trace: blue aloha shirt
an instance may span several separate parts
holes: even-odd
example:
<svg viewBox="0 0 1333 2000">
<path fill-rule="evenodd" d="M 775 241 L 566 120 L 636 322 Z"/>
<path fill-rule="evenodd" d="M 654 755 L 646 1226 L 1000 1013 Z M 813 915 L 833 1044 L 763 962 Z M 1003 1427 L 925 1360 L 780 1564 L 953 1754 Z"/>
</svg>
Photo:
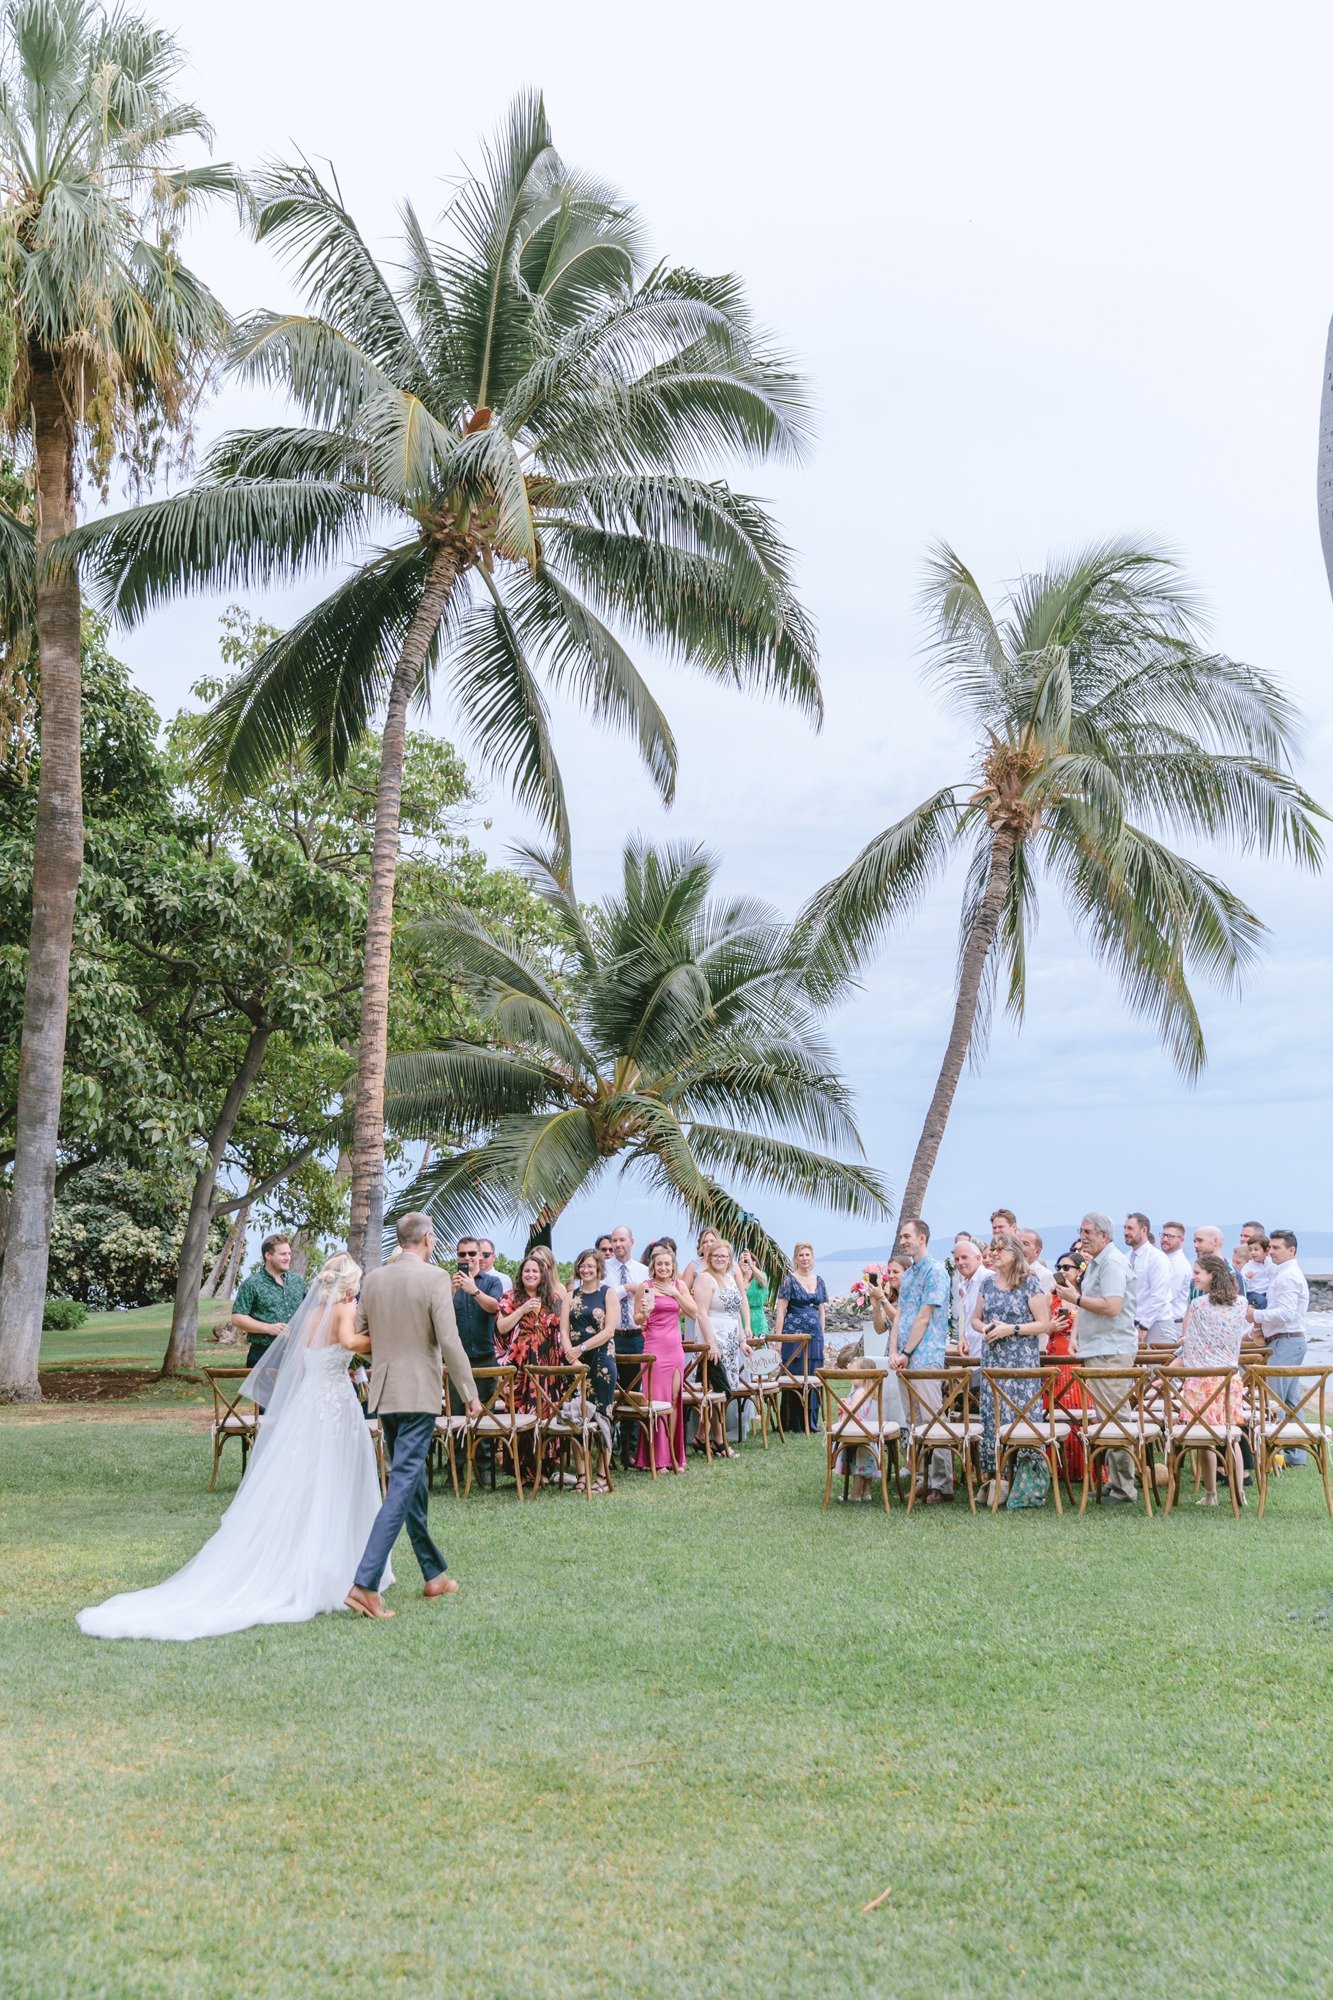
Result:
<svg viewBox="0 0 1333 2000">
<path fill-rule="evenodd" d="M 908 1357 L 909 1369 L 938 1369 L 944 1365 L 949 1323 L 950 1280 L 945 1264 L 927 1255 L 909 1266 L 901 1282 L 899 1302 L 899 1346 L 904 1352 L 922 1305 L 928 1303 L 932 1308 L 931 1318 L 920 1341 Z"/>
</svg>

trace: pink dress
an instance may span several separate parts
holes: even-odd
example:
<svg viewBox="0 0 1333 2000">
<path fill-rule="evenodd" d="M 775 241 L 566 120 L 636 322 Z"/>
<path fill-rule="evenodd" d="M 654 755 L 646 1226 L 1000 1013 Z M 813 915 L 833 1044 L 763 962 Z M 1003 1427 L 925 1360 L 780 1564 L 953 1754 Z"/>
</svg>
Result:
<svg viewBox="0 0 1333 2000">
<path fill-rule="evenodd" d="M 666 1420 L 658 1419 L 654 1443 L 655 1462 L 659 1470 L 671 1464 L 682 1470 L 685 1465 L 685 1428 L 682 1389 L 685 1361 L 681 1324 L 681 1307 L 677 1298 L 655 1293 L 650 1314 L 643 1331 L 643 1352 L 657 1357 L 652 1373 L 652 1396 L 654 1401 L 672 1401 L 673 1409 L 669 1430 Z M 644 1470 L 649 1464 L 645 1439 L 641 1435 L 636 1464 Z"/>
</svg>

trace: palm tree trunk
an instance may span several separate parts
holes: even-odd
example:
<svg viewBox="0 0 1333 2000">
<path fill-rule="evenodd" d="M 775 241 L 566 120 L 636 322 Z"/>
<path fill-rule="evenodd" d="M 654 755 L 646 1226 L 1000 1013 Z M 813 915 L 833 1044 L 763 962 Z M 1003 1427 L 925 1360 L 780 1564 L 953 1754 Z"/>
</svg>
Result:
<svg viewBox="0 0 1333 2000">
<path fill-rule="evenodd" d="M 1318 519 L 1322 548 L 1330 590 L 1333 591 L 1333 322 L 1331 322 L 1325 356 L 1323 389 L 1321 399 L 1317 486 Z"/>
<path fill-rule="evenodd" d="M 32 911 L 19 1062 L 15 1154 L 5 1258 L 0 1283 L 0 1400 L 40 1400 L 38 1364 L 47 1275 L 61 1104 L 75 907 L 82 862 L 80 593 L 74 576 L 45 574 L 46 548 L 75 525 L 74 485 L 75 423 L 48 355 L 31 355 L 31 404 L 36 477 L 36 619 L 40 682 L 40 767 L 33 864 Z"/>
<path fill-rule="evenodd" d="M 170 1335 L 161 1371 L 164 1376 L 193 1369 L 196 1361 L 199 1301 L 218 1170 L 243 1105 L 262 1065 L 272 1030 L 271 1022 L 262 1017 L 251 1029 L 242 1061 L 232 1081 L 209 1137 L 207 1155 L 194 1184 L 180 1253 Z"/>
<path fill-rule="evenodd" d="M 899 1212 L 900 1220 L 919 1217 L 971 1042 L 979 1004 L 986 963 L 992 949 L 1003 909 L 1014 848 L 1014 834 L 1000 829 L 994 835 L 987 885 L 963 952 L 951 1031 L 942 1065 L 910 1169 Z"/>
<path fill-rule="evenodd" d="M 384 1091 L 388 1033 L 389 980 L 403 775 L 409 706 L 422 682 L 428 650 L 459 572 L 459 551 L 447 545 L 436 552 L 394 673 L 383 732 L 369 896 L 353 1132 L 349 1252 L 363 1267 L 380 1262 L 384 1197 Z"/>
</svg>

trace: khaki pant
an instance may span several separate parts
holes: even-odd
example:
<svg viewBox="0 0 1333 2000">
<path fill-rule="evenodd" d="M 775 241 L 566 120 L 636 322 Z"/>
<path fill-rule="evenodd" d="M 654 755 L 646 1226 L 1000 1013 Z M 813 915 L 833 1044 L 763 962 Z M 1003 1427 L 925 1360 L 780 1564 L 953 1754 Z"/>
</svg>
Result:
<svg viewBox="0 0 1333 2000">
<path fill-rule="evenodd" d="M 1132 1501 L 1136 1498 L 1134 1455 L 1126 1449 L 1114 1449 L 1104 1454 L 1108 1471 L 1107 1492 Z M 1091 1378 L 1086 1385 L 1099 1409 L 1109 1412 L 1131 1388 L 1133 1377 L 1127 1376 L 1123 1378 Z M 1110 1356 L 1105 1361 L 1088 1356 L 1089 1365 L 1099 1367 L 1109 1365 Z M 1126 1416 L 1126 1407 L 1121 1408 L 1121 1420 Z"/>
<path fill-rule="evenodd" d="M 952 1451 L 940 1448 L 932 1452 L 928 1472 L 928 1490 L 952 1498 L 954 1491 L 954 1472 Z M 934 1414 L 940 1406 L 944 1384 L 938 1380 L 919 1380 L 911 1370 L 906 1370 L 911 1378 L 916 1396 Z"/>
</svg>

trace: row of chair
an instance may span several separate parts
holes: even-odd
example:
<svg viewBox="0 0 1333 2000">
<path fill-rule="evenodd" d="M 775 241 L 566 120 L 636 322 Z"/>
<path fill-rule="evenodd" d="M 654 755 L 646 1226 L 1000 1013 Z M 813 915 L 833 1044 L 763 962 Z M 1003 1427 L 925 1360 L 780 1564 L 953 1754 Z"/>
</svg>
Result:
<svg viewBox="0 0 1333 2000">
<path fill-rule="evenodd" d="M 975 1370 L 968 1362 L 893 1376 L 906 1405 L 904 1422 L 885 1411 L 886 1369 L 850 1373 L 845 1367 L 814 1370 L 823 1406 L 826 1447 L 825 1508 L 841 1459 L 846 1497 L 855 1447 L 870 1446 L 877 1455 L 884 1508 L 905 1454 L 910 1514 L 937 1450 L 956 1458 L 974 1514 L 982 1433 L 973 1384 L 978 1371 L 993 1395 L 996 1465 L 990 1505 L 995 1510 L 1006 1473 L 1019 1451 L 1040 1450 L 1050 1462 L 1055 1508 L 1061 1513 L 1061 1485 L 1072 1506 L 1068 1445 L 1081 1445 L 1080 1516 L 1093 1490 L 1101 1497 L 1096 1470 L 1109 1451 L 1127 1452 L 1134 1463 L 1146 1512 L 1151 1515 L 1159 1460 L 1164 1472 L 1164 1512 L 1172 1511 L 1185 1462 L 1215 1451 L 1226 1473 L 1233 1513 L 1239 1513 L 1242 1445 L 1252 1455 L 1262 1516 L 1278 1454 L 1304 1449 L 1320 1468 L 1329 1515 L 1333 1516 L 1327 1396 L 1331 1367 L 1291 1370 L 1255 1362 L 1228 1369 L 1180 1367 L 1169 1357 L 1129 1363 L 1084 1363 L 1058 1356 L 1034 1370 Z M 1068 1408 L 1055 1400 L 1056 1379 L 1079 1390 Z M 1232 1384 L 1240 1381 L 1241 1422 L 1231 1420 Z M 1189 1382 L 1211 1385 L 1187 1396 Z M 1283 1396 L 1296 1381 L 1292 1403 Z"/>
</svg>

